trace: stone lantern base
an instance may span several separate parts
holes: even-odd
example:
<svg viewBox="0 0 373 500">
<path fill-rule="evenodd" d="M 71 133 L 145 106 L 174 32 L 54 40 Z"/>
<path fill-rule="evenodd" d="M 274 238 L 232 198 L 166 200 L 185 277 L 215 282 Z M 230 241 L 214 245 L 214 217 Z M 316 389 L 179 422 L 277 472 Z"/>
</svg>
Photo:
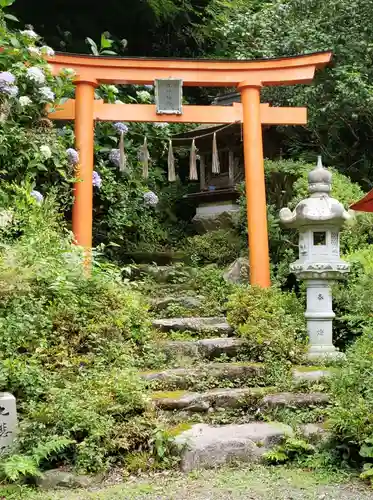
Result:
<svg viewBox="0 0 373 500">
<path fill-rule="evenodd" d="M 329 361 L 336 361 L 345 359 L 345 354 L 341 352 L 333 346 L 323 346 L 311 345 L 308 350 L 306 355 L 306 359 L 313 362 L 318 361 L 322 362 Z"/>
<path fill-rule="evenodd" d="M 312 279 L 306 279 L 307 293 L 307 309 L 305 315 L 307 322 L 307 328 L 309 339 L 309 347 L 307 357 L 310 361 L 321 360 L 319 361 L 344 359 L 344 354 L 340 352 L 333 344 L 333 339 L 332 328 L 335 315 L 332 308 L 332 301 L 331 286 L 332 282 L 324 278 Z"/>
</svg>

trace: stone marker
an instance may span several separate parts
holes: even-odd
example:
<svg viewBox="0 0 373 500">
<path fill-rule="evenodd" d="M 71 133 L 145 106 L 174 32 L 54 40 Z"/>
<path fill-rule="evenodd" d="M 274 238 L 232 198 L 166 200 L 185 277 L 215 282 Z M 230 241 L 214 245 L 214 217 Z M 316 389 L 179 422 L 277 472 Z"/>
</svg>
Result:
<svg viewBox="0 0 373 500">
<path fill-rule="evenodd" d="M 16 402 L 15 398 L 12 394 L 8 393 L 0 393 L 0 452 L 3 453 L 9 450 L 11 447 L 15 438 L 17 430 L 17 421 Z"/>
</svg>

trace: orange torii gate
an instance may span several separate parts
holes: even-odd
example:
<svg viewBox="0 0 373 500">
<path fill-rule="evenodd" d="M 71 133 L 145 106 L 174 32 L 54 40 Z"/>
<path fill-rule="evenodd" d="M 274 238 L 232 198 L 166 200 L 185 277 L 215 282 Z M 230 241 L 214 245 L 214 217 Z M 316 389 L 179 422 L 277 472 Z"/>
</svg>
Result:
<svg viewBox="0 0 373 500">
<path fill-rule="evenodd" d="M 260 90 L 263 86 L 286 85 L 312 82 L 316 69 L 325 66 L 331 59 L 331 51 L 299 56 L 261 60 L 204 60 L 101 57 L 60 53 L 47 58 L 53 69 L 54 74 L 58 74 L 62 69 L 71 68 L 77 73 L 74 82 L 76 87 L 75 100 L 70 100 L 49 115 L 52 119 L 75 120 L 76 147 L 79 151 L 80 161 L 77 172 L 78 182 L 74 185 L 73 228 L 76 243 L 89 250 L 92 245 L 92 215 L 93 189 L 92 185 L 94 138 L 94 120 L 138 122 L 226 123 L 243 122 L 243 132 L 248 229 L 250 258 L 250 284 L 265 287 L 270 286 L 270 274 L 262 134 L 262 124 L 307 124 L 306 108 L 279 108 L 260 103 Z M 155 105 L 128 104 L 108 104 L 94 99 L 94 89 L 100 84 L 153 84 L 156 79 L 181 79 L 184 86 L 237 87 L 241 94 L 241 103 L 231 107 L 221 106 L 184 106 L 181 115 L 163 115 L 157 114 Z"/>
</svg>

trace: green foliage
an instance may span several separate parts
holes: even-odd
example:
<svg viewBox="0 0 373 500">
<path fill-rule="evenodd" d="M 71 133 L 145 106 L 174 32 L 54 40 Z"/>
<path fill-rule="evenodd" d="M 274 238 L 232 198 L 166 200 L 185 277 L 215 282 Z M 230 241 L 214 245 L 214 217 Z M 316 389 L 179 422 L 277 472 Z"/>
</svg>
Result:
<svg viewBox="0 0 373 500">
<path fill-rule="evenodd" d="M 305 441 L 305 440 L 289 437 L 281 444 L 276 446 L 271 450 L 266 453 L 264 457 L 266 461 L 270 464 L 280 464 L 294 460 L 299 458 L 302 456 L 313 453 L 315 450 L 313 446 Z"/>
<path fill-rule="evenodd" d="M 62 437 L 57 437 L 44 443 L 41 443 L 31 450 L 30 455 L 11 455 L 0 463 L 0 474 L 7 480 L 14 482 L 18 481 L 21 479 L 37 477 L 42 475 L 39 467 L 41 462 L 50 458 L 51 455 L 57 455 L 73 443 L 72 440 Z"/>
<path fill-rule="evenodd" d="M 333 400 L 333 405 L 330 411 L 330 425 L 336 439 L 340 444 L 340 448 L 343 452 L 343 458 L 351 462 L 360 463 L 364 462 L 371 464 L 365 468 L 371 468 L 373 464 L 372 440 L 373 436 L 373 398 L 371 389 L 373 381 L 373 372 L 372 368 L 373 356 L 373 331 L 370 326 L 347 352 L 347 361 L 341 368 L 337 376 L 333 377 L 331 385 L 331 392 Z"/>
<path fill-rule="evenodd" d="M 0 248 L 0 347 L 0 390 L 10 391 L 16 396 L 20 415 L 20 433 L 16 458 L 3 462 L 9 479 L 17 474 L 36 475 L 38 462 L 43 466 L 68 462 L 83 470 L 99 470 L 121 455 L 151 445 L 150 441 L 155 424 L 155 417 L 149 410 L 147 393 L 142 382 L 135 373 L 138 355 L 150 338 L 150 322 L 141 296 L 122 280 L 120 273 L 114 266 L 97 261 L 89 278 L 84 275 L 80 250 L 71 245 L 71 238 L 55 211 L 52 200 L 47 199 L 40 206 L 29 194 L 28 189 L 7 190 L 3 189 L 3 197 L 12 209 L 12 219 L 3 229 L 2 244 Z M 71 446 L 57 449 L 60 439 L 68 440 Z M 51 440 L 56 447 L 52 449 Z"/>
<path fill-rule="evenodd" d="M 188 238 L 185 248 L 186 254 L 194 264 L 198 265 L 211 264 L 215 264 L 222 266 L 232 263 L 240 255 L 240 249 L 242 245 L 239 236 L 235 231 L 231 230 L 230 231 L 221 229 L 221 230 L 210 231 L 202 235 L 199 235 Z"/>
<path fill-rule="evenodd" d="M 311 151 L 321 152 L 326 160 L 354 177 L 370 184 L 369 176 L 372 154 L 371 138 L 372 128 L 372 72 L 373 68 L 371 54 L 372 25 L 371 20 L 372 13 L 370 0 L 338 0 L 331 5 L 321 0 L 310 0 L 305 7 L 303 0 L 278 0 L 271 2 L 237 2 L 235 8 L 225 2 L 221 3 L 212 21 L 215 54 L 244 59 L 288 56 L 328 50 L 333 50 L 333 65 L 316 75 L 315 85 L 274 88 L 265 93 L 265 99 L 280 105 L 306 105 L 309 110 L 308 132 L 299 128 L 283 130 L 290 138 L 289 152 L 309 156 Z"/>
<path fill-rule="evenodd" d="M 240 287 L 230 298 L 228 304 L 228 321 L 234 327 L 238 334 L 246 340 L 248 347 L 254 359 L 263 360 L 270 358 L 284 361 L 290 360 L 295 362 L 301 360 L 306 341 L 306 336 L 303 304 L 291 293 L 282 292 L 275 288 L 263 289 L 256 287 Z"/>
<path fill-rule="evenodd" d="M 333 291 L 333 300 L 336 317 L 334 325 L 334 336 L 336 344 L 343 349 L 354 341 L 357 337 L 361 335 L 365 327 L 372 325 L 373 315 L 373 311 L 371 298 L 372 294 L 373 262 L 373 253 L 371 245 L 369 245 L 351 253 L 344 258 L 350 262 L 351 270 L 349 275 L 346 281 L 335 285 Z"/>
</svg>

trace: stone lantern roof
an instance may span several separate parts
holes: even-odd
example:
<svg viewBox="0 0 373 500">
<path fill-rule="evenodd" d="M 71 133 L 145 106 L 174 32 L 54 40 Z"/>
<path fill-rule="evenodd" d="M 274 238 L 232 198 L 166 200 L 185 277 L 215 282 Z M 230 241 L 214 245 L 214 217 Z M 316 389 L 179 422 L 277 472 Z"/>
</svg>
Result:
<svg viewBox="0 0 373 500">
<path fill-rule="evenodd" d="M 293 211 L 288 208 L 283 208 L 280 212 L 280 219 L 282 223 L 291 228 L 299 228 L 316 224 L 322 224 L 340 226 L 351 217 L 342 204 L 337 200 L 328 196 L 331 190 L 332 174 L 322 166 L 321 156 L 319 156 L 316 168 L 309 173 L 308 178 L 308 184 L 309 198 L 300 201 Z"/>
</svg>

